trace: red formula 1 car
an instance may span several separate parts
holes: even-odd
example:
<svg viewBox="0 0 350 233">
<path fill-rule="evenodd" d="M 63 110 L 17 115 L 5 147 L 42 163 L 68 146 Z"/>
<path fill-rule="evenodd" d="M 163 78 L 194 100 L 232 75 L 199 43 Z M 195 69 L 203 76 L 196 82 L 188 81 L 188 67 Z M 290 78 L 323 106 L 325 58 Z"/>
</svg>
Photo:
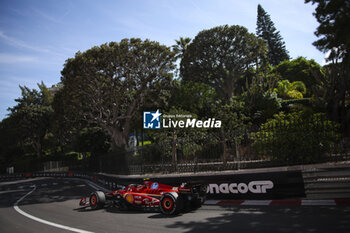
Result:
<svg viewBox="0 0 350 233">
<path fill-rule="evenodd" d="M 158 208 L 162 214 L 169 215 L 173 215 L 185 210 L 199 208 L 204 202 L 206 197 L 207 185 L 201 184 L 184 184 L 179 187 L 171 186 L 150 181 L 145 181 L 142 185 L 131 184 L 122 189 L 106 193 L 99 191 L 92 192 L 89 197 L 83 197 L 80 202 L 80 206 L 90 207 L 93 209 L 99 209 L 104 207 L 106 203 L 111 203 L 122 210 L 133 209 L 141 209 Z"/>
</svg>

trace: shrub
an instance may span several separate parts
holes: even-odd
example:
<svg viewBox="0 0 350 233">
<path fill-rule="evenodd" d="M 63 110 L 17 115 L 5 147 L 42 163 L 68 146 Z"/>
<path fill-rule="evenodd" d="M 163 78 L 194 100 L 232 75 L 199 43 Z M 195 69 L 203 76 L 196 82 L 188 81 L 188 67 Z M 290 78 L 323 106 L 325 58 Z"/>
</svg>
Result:
<svg viewBox="0 0 350 233">
<path fill-rule="evenodd" d="M 257 133 L 252 133 L 251 137 L 253 141 L 253 148 L 260 156 L 271 159 L 291 163 L 309 163 L 320 162 L 326 153 L 331 151 L 334 147 L 339 138 L 338 132 L 339 126 L 331 121 L 327 120 L 325 114 L 307 114 L 303 112 L 299 112 L 291 113 L 286 115 L 282 112 L 279 114 L 275 115 L 273 119 L 268 120 L 266 123 L 262 124 L 260 129 Z"/>
</svg>

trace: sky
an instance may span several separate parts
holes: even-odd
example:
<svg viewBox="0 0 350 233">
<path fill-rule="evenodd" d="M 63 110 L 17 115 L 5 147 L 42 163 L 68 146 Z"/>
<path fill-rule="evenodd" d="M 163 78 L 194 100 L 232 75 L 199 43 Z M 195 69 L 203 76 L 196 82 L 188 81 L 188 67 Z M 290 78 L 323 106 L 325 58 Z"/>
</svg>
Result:
<svg viewBox="0 0 350 233">
<path fill-rule="evenodd" d="M 19 85 L 37 89 L 37 83 L 44 82 L 48 88 L 60 81 L 60 74 L 66 60 L 73 57 L 78 50 L 82 52 L 93 47 L 112 41 L 118 42 L 124 38 L 133 38 L 149 39 L 168 46 L 175 44 L 175 40 L 181 37 L 187 37 L 194 38 L 200 31 L 222 25 L 240 25 L 245 27 L 254 34 L 256 30 L 257 7 L 259 3 L 270 16 L 285 42 L 287 50 L 292 58 L 300 56 L 315 60 L 322 65 L 325 55 L 316 49 L 312 44 L 317 38 L 314 34 L 318 24 L 313 15 L 316 5 L 304 4 L 304 0 L 139 0 L 7 0 L 0 0 L 0 120 L 8 114 L 7 108 L 16 105 L 15 99 L 21 96 Z"/>
</svg>

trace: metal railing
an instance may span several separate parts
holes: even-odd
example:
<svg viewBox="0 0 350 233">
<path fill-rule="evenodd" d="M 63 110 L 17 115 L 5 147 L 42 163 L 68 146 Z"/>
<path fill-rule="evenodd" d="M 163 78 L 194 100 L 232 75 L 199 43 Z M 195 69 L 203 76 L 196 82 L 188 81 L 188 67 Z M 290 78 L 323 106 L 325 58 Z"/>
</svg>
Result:
<svg viewBox="0 0 350 233">
<path fill-rule="evenodd" d="M 160 144 L 155 143 L 142 148 L 137 148 L 137 152 L 133 151 L 127 153 L 126 158 L 127 158 L 128 170 L 130 174 L 165 173 L 179 172 L 180 173 L 231 170 L 294 165 L 342 161 L 350 160 L 350 139 L 342 137 L 338 132 L 327 123 L 317 124 L 313 122 L 294 122 L 293 125 L 287 124 L 272 125 L 268 127 L 256 129 L 250 128 L 241 129 L 229 132 L 223 135 L 219 132 L 209 133 L 200 138 L 177 137 L 176 143 Z"/>
<path fill-rule="evenodd" d="M 250 127 L 244 127 L 224 133 L 220 131 L 177 132 L 175 137 L 173 132 L 169 132 L 168 136 L 163 132 L 161 140 L 151 142 L 143 146 L 138 146 L 125 151 L 119 151 L 101 155 L 95 155 L 79 160 L 52 163 L 48 162 L 41 167 L 35 162 L 35 168 L 26 171 L 60 170 L 60 169 L 80 171 L 102 172 L 116 174 L 193 173 L 215 171 L 247 169 L 317 163 L 343 161 L 350 160 L 350 139 L 342 136 L 329 122 L 322 120 L 321 123 L 307 121 L 293 122 L 283 122 L 279 124 L 273 124 L 258 128 Z"/>
</svg>

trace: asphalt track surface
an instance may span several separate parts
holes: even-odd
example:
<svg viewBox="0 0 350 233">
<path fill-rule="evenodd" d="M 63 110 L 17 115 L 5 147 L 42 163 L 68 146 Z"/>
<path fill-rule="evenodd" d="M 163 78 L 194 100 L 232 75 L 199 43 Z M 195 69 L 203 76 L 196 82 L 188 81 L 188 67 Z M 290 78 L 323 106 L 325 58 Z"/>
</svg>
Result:
<svg viewBox="0 0 350 233">
<path fill-rule="evenodd" d="M 350 206 L 229 206 L 205 205 L 197 210 L 171 217 L 166 217 L 155 211 L 120 211 L 113 207 L 94 211 L 80 208 L 78 204 L 81 197 L 89 194 L 94 188 L 82 180 L 70 179 L 38 178 L 18 181 L 0 183 L 0 233 L 16 232 L 27 233 L 50 232 L 48 233 L 65 232 L 119 232 L 123 233 L 134 232 L 160 232 L 164 233 L 181 232 L 201 233 L 206 232 L 237 232 L 242 233 L 247 232 L 251 233 L 258 232 L 325 232 L 329 233 L 344 232 L 350 232 Z"/>
</svg>

